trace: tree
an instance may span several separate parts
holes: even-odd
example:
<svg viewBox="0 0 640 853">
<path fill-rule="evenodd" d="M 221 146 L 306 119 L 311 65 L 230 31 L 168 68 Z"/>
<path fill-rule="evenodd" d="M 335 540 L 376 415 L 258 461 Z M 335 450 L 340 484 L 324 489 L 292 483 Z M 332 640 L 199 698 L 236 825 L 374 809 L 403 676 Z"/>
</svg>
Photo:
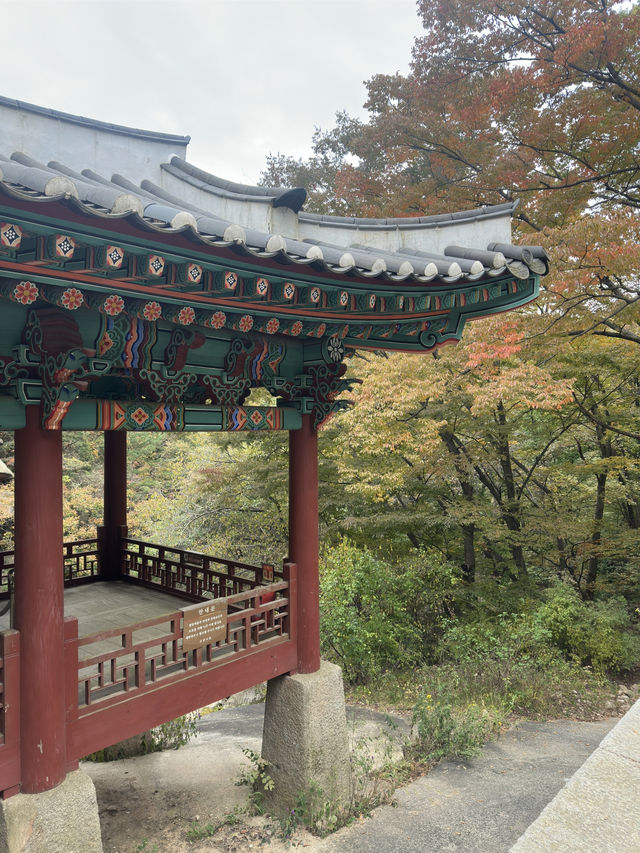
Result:
<svg viewBox="0 0 640 853">
<path fill-rule="evenodd" d="M 424 31 L 415 43 L 409 74 L 375 75 L 367 84 L 367 121 L 357 122 L 341 114 L 335 129 L 314 134 L 315 158 L 306 163 L 280 159 L 281 174 L 321 164 L 322 153 L 333 152 L 328 187 L 309 201 L 325 210 L 379 216 L 430 214 L 516 199 L 515 240 L 546 245 L 551 255 L 551 270 L 536 306 L 520 310 L 514 339 L 511 318 L 502 317 L 472 325 L 455 354 L 441 352 L 439 360 L 420 362 L 400 357 L 369 363 L 356 410 L 342 419 L 353 430 L 337 464 L 358 504 L 361 525 L 370 537 L 380 528 L 415 547 L 429 540 L 461 560 L 470 581 L 477 567 L 519 576 L 538 566 L 569 579 L 587 596 L 632 557 L 639 517 L 638 458 L 640 443 L 637 346 L 640 339 L 640 7 L 637 2 L 545 0 L 478 0 L 418 0 Z M 536 390 L 554 388 L 565 396 L 536 401 Z"/>
<path fill-rule="evenodd" d="M 439 542 L 445 556 L 461 563 L 468 582 L 474 578 L 478 547 L 499 574 L 526 575 L 527 525 L 523 506 L 533 501 L 531 494 L 538 472 L 567 428 L 554 414 L 573 402 L 570 381 L 534 364 L 529 350 L 540 344 L 524 341 L 525 319 L 513 316 L 508 327 L 498 318 L 483 324 L 473 324 L 461 345 L 424 358 L 395 354 L 386 358 L 369 357 L 357 371 L 365 380 L 354 393 L 356 407 L 340 418 L 340 430 L 332 447 L 348 491 L 370 506 L 359 518 L 368 542 L 376 539 L 383 530 L 388 538 L 390 520 L 415 549 Z M 503 340 L 496 343 L 498 327 Z"/>
<path fill-rule="evenodd" d="M 463 0 L 420 0 L 418 6 L 426 32 L 415 41 L 410 75 L 378 75 L 368 82 L 370 120 L 353 144 L 354 152 L 367 159 L 376 147 L 386 152 L 387 172 L 380 181 L 395 173 L 402 197 L 394 200 L 395 206 L 416 207 L 450 205 L 451 199 L 468 204 L 504 200 L 520 195 L 531 201 L 520 215 L 536 229 L 564 216 L 570 200 L 570 216 L 592 205 L 640 208 L 637 149 L 640 142 L 640 20 L 637 3 L 548 0 L 503 0 L 497 4 L 484 0 L 471 4 Z M 406 201 L 405 190 L 410 186 L 418 191 Z"/>
<path fill-rule="evenodd" d="M 550 325 L 569 315 L 570 323 L 562 328 L 576 334 L 593 333 L 640 342 L 638 279 L 640 275 L 640 13 L 638 3 L 585 0 L 502 0 L 497 5 L 486 0 L 420 0 L 418 6 L 425 32 L 415 42 L 409 75 L 377 75 L 367 83 L 369 120 L 360 123 L 341 114 L 334 130 L 314 134 L 315 156 L 305 164 L 280 157 L 281 178 L 319 167 L 330 150 L 332 167 L 325 177 L 333 185 L 310 202 L 342 214 L 346 204 L 352 213 L 377 216 L 420 215 L 516 199 L 521 201 L 517 214 L 519 237 L 526 242 L 543 242 L 551 250 L 553 275 L 545 280 Z"/>
</svg>

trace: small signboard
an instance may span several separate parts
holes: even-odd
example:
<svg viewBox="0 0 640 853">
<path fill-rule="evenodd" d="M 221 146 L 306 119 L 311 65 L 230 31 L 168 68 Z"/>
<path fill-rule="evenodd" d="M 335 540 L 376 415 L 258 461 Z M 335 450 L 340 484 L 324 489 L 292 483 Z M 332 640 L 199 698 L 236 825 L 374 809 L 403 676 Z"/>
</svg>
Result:
<svg viewBox="0 0 640 853">
<path fill-rule="evenodd" d="M 183 637 L 182 650 L 186 652 L 212 644 L 226 639 L 227 619 L 227 604 L 225 600 L 219 600 L 205 603 L 199 603 L 183 610 Z"/>
<path fill-rule="evenodd" d="M 262 583 L 266 585 L 273 583 L 274 579 L 274 564 L 262 564 Z"/>
</svg>

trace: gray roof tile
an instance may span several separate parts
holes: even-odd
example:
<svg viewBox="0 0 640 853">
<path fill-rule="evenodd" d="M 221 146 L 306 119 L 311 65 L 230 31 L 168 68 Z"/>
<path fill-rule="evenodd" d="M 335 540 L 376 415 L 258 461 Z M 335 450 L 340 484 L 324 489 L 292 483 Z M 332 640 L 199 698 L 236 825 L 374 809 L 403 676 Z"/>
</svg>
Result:
<svg viewBox="0 0 640 853">
<path fill-rule="evenodd" d="M 323 225 L 345 235 L 345 244 L 292 235 L 279 234 L 249 226 L 247 222 L 234 222 L 187 201 L 146 179 L 138 185 L 119 173 L 109 180 L 89 169 L 78 172 L 59 162 L 40 163 L 22 152 L 15 152 L 9 157 L 0 153 L 2 181 L 12 193 L 58 198 L 75 198 L 82 207 L 96 215 L 137 215 L 148 227 L 179 231 L 188 226 L 203 243 L 233 246 L 238 250 L 257 257 L 273 257 L 284 263 L 314 264 L 335 273 L 354 273 L 390 281 L 442 279 L 451 282 L 463 277 L 471 279 L 498 273 L 506 265 L 513 275 L 521 277 L 548 271 L 547 256 L 543 248 L 494 243 L 481 247 L 447 246 L 442 254 L 406 247 L 393 251 L 381 250 L 364 243 L 352 243 L 348 236 L 351 229 L 370 232 L 449 227 L 454 223 L 483 220 L 512 213 L 515 205 L 510 203 L 434 216 L 373 219 L 298 213 L 300 224 Z M 286 206 L 296 214 L 306 195 L 305 190 L 257 187 L 222 180 L 174 156 L 170 163 L 161 167 L 188 185 L 196 185 L 210 194 L 240 203 L 240 208 L 256 201 L 273 207 Z"/>
</svg>

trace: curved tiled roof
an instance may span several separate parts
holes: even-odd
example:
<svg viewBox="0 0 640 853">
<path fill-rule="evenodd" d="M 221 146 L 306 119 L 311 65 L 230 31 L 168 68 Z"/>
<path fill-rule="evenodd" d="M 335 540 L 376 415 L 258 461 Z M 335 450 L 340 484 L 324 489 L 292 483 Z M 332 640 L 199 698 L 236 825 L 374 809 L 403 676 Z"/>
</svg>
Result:
<svg viewBox="0 0 640 853">
<path fill-rule="evenodd" d="M 258 187 L 224 180 L 188 162 L 185 153 L 189 137 L 130 128 L 45 108 L 0 96 L 0 189 L 17 199 L 62 200 L 97 218 L 130 217 L 145 229 L 165 234 L 188 231 L 201 245 L 231 249 L 250 258 L 267 258 L 284 266 L 295 264 L 339 276 L 359 276 L 379 282 L 472 282 L 479 278 L 509 275 L 520 278 L 547 273 L 547 253 L 539 247 L 513 246 L 510 241 L 510 219 L 517 204 L 509 202 L 439 215 L 389 218 L 366 218 L 308 213 L 302 210 L 307 194 L 303 188 Z M 171 152 L 171 145 L 183 152 L 181 156 Z"/>
<path fill-rule="evenodd" d="M 18 198 L 72 200 L 84 211 L 99 217 L 135 216 L 149 229 L 163 232 L 189 230 L 201 243 L 221 247 L 230 247 L 254 257 L 268 257 L 287 264 L 312 264 L 334 274 L 354 273 L 385 281 L 450 281 L 500 275 L 508 271 L 517 278 L 526 278 L 530 273 L 545 274 L 548 268 L 546 252 L 541 248 L 517 246 L 495 240 L 482 245 L 460 246 L 454 240 L 464 233 L 462 228 L 510 216 L 516 204 L 502 204 L 449 214 L 414 218 L 370 219 L 297 213 L 307 193 L 302 189 L 252 187 L 219 179 L 175 156 L 161 167 L 188 187 L 194 187 L 216 202 L 250 208 L 255 204 L 267 205 L 270 213 L 279 207 L 289 211 L 289 234 L 258 227 L 228 218 L 217 211 L 221 204 L 212 204 L 210 209 L 199 206 L 148 180 L 137 184 L 118 174 L 108 178 L 86 168 L 79 172 L 55 159 L 44 164 L 18 150 L 7 155 L 0 152 L 0 185 L 8 194 Z M 450 230 L 454 232 L 442 251 L 427 251 L 404 244 L 395 250 L 377 247 L 354 237 L 354 231 L 366 236 L 377 231 L 394 233 L 437 230 L 440 236 Z M 323 240 L 306 234 L 305 228 L 331 229 L 341 240 Z"/>
<path fill-rule="evenodd" d="M 0 99 L 0 298 L 26 306 L 37 300 L 71 311 L 78 308 L 107 315 L 215 330 L 214 336 L 252 332 L 282 340 L 298 339 L 310 364 L 332 358 L 327 342 L 338 341 L 345 350 L 362 348 L 422 352 L 460 339 L 465 322 L 530 303 L 538 293 L 540 276 L 549 270 L 544 249 L 511 244 L 511 217 L 516 205 L 511 202 L 434 216 L 371 218 L 312 214 L 301 209 L 307 194 L 302 188 L 256 187 L 224 180 L 187 162 L 185 137 L 156 135 Z"/>
<path fill-rule="evenodd" d="M 320 225 L 332 225 L 339 224 L 343 227 L 352 228 L 365 226 L 372 228 L 388 230 L 410 228 L 431 228 L 440 227 L 446 224 L 474 220 L 480 216 L 484 218 L 502 215 L 513 212 L 519 202 L 510 202 L 495 205 L 457 212 L 414 217 L 375 218 L 367 218 L 329 215 L 309 213 L 301 213 L 300 220 L 316 223 Z"/>
</svg>

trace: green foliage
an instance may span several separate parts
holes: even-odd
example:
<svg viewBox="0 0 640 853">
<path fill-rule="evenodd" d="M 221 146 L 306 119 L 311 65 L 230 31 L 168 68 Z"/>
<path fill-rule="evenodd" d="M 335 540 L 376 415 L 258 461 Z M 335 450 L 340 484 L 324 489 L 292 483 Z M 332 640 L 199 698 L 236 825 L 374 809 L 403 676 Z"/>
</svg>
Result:
<svg viewBox="0 0 640 853">
<path fill-rule="evenodd" d="M 435 554 L 421 554 L 403 571 L 398 571 L 369 552 L 344 541 L 326 550 L 322 561 L 320 587 L 321 621 L 321 642 L 324 653 L 336 659 L 343 668 L 346 679 L 353 682 L 364 681 L 390 668 L 395 669 L 420 662 L 428 652 L 425 642 L 434 644 L 458 579 L 454 568 Z"/>
<path fill-rule="evenodd" d="M 199 717 L 199 712 L 192 712 L 156 727 L 147 732 L 143 733 L 142 738 L 143 752 L 148 753 L 157 752 L 170 749 L 178 749 L 197 736 L 197 721 Z"/>
<path fill-rule="evenodd" d="M 619 595 L 605 601 L 583 602 L 575 590 L 563 584 L 558 584 L 546 592 L 546 601 L 533 615 L 534 624 L 549 633 L 550 641 L 568 657 L 584 664 L 592 665 L 598 672 L 627 670 L 636 665 L 640 657 L 640 636 L 632 627 L 626 601 Z"/>
<path fill-rule="evenodd" d="M 464 708 L 474 703 L 496 714 L 499 721 L 504 721 L 512 714 L 537 717 L 563 716 L 569 714 L 588 716 L 602 708 L 610 691 L 600 674 L 584 669 L 574 660 L 568 660 L 554 641 L 551 632 L 536 616 L 541 603 L 529 599 L 519 612 L 505 613 L 489 618 L 477 613 L 468 621 L 455 620 L 447 630 L 442 647 L 441 664 L 425 672 L 424 681 L 430 691 L 445 703 Z"/>
<path fill-rule="evenodd" d="M 284 841 L 290 841 L 298 827 L 304 826 L 317 835 L 324 836 L 334 831 L 340 826 L 344 824 L 348 810 L 336 808 L 336 804 L 326 799 L 323 791 L 318 785 L 311 783 L 307 791 L 298 793 L 295 806 L 280 818 L 281 836 Z"/>
<path fill-rule="evenodd" d="M 464 588 L 464 594 L 456 600 L 456 613 L 446 621 L 437 646 L 437 662 L 409 671 L 383 674 L 351 690 L 356 701 L 388 703 L 395 707 L 414 708 L 417 715 L 427 717 L 436 732 L 450 733 L 447 749 L 456 747 L 458 726 L 464 736 L 468 722 L 471 740 L 485 727 L 487 734 L 514 714 L 532 717 L 575 715 L 588 718 L 602 711 L 613 690 L 601 670 L 621 660 L 623 652 L 629 665 L 639 660 L 637 637 L 621 598 L 616 602 L 584 602 L 574 590 L 565 586 L 541 598 L 531 586 L 494 583 L 478 583 Z M 580 642 L 582 648 L 590 642 L 590 655 L 575 653 Z"/>
<path fill-rule="evenodd" d="M 387 800 L 406 769 L 393 766 L 391 760 L 393 745 L 391 736 L 387 733 L 378 739 L 369 738 L 359 741 L 351 755 L 352 785 L 351 803 L 339 805 L 327 798 L 322 788 L 312 780 L 306 790 L 298 792 L 294 806 L 279 818 L 281 838 L 289 843 L 299 827 L 304 826 L 314 834 L 325 836 L 351 821 L 354 817 L 368 812 Z M 268 771 L 269 764 L 253 750 L 247 748 L 242 750 L 250 764 L 242 770 L 237 785 L 247 785 L 253 789 L 250 798 L 254 812 L 264 815 L 263 792 L 273 790 L 274 782 Z M 380 745 L 382 741 L 383 759 L 381 767 L 374 767 L 374 753 L 380 753 Z M 192 840 L 203 837 L 200 826 L 192 825 L 195 833 Z M 214 833 L 223 823 L 219 823 L 210 833 Z"/>
<path fill-rule="evenodd" d="M 464 617 L 451 621 L 446 630 L 441 648 L 441 660 L 462 663 L 479 664 L 489 660 L 510 665 L 518 661 L 536 661 L 543 667 L 551 657 L 558 658 L 557 650 L 551 648 L 551 634 L 541 625 L 535 624 L 530 613 L 536 606 L 535 599 L 520 599 L 516 611 L 501 611 L 494 615 L 487 613 L 484 607 L 472 611 Z"/>
<path fill-rule="evenodd" d="M 234 826 L 241 822 L 243 809 L 237 807 L 227 813 L 220 819 L 214 823 L 208 823 L 201 826 L 197 820 L 192 822 L 186 836 L 187 842 L 192 843 L 203 839 L 212 837 L 224 826 Z"/>
<path fill-rule="evenodd" d="M 364 680 L 403 659 L 404 642 L 408 637 L 408 627 L 404 621 L 401 606 L 395 595 L 396 579 L 389 567 L 369 553 L 344 542 L 325 553 L 321 573 L 321 642 L 325 651 L 332 652 L 342 667 L 346 678 L 352 681 Z"/>
<path fill-rule="evenodd" d="M 87 760 L 99 763 L 119 760 L 133 756 L 146 754 L 171 749 L 178 749 L 197 736 L 197 722 L 200 713 L 196 711 L 180 717 L 144 732 L 137 738 L 131 738 L 122 742 L 104 748 L 86 757 Z"/>
<path fill-rule="evenodd" d="M 496 716 L 486 709 L 472 703 L 465 708 L 455 707 L 448 701 L 435 698 L 429 693 L 423 693 L 414 708 L 413 719 L 418 735 L 417 743 L 412 748 L 413 756 L 423 761 L 431 761 L 446 757 L 458 757 L 467 758 L 477 754 L 491 735 L 500 726 Z"/>
<path fill-rule="evenodd" d="M 342 817 L 342 823 L 348 823 L 350 818 L 369 814 L 375 808 L 382 804 L 389 802 L 396 787 L 410 776 L 411 763 L 399 757 L 399 749 L 406 746 L 405 739 L 398 736 L 398 724 L 392 717 L 387 716 L 385 728 L 378 736 L 360 738 L 352 745 L 351 754 L 352 790 L 350 807 L 347 814 Z"/>
<path fill-rule="evenodd" d="M 296 799 L 296 805 L 280 818 L 280 826 L 282 839 L 289 842 L 297 829 L 304 824 L 307 819 L 307 803 L 305 793 L 299 793 Z"/>
<path fill-rule="evenodd" d="M 149 847 L 149 840 L 145 838 L 135 848 L 135 852 L 139 851 L 141 853 L 159 853 L 159 849 L 157 844 L 153 844 Z"/>
<path fill-rule="evenodd" d="M 195 821 L 193 821 L 186 835 L 186 839 L 190 844 L 203 839 L 211 837 L 220 829 L 220 825 L 208 823 L 204 825 L 201 825 Z"/>
<path fill-rule="evenodd" d="M 254 751 L 248 748 L 244 748 L 242 752 L 249 761 L 248 765 L 242 769 L 237 785 L 248 785 L 251 789 L 250 799 L 255 812 L 261 815 L 264 811 L 263 802 L 264 792 L 272 791 L 274 787 L 274 782 L 268 771 L 269 763 Z"/>
<path fill-rule="evenodd" d="M 141 437 L 130 454 L 130 528 L 135 535 L 165 544 L 233 558 L 252 563 L 279 561 L 286 552 L 287 506 L 287 473 L 286 434 L 280 433 L 246 436 L 235 434 L 187 433 L 163 437 L 163 443 L 157 446 L 148 436 Z"/>
</svg>

